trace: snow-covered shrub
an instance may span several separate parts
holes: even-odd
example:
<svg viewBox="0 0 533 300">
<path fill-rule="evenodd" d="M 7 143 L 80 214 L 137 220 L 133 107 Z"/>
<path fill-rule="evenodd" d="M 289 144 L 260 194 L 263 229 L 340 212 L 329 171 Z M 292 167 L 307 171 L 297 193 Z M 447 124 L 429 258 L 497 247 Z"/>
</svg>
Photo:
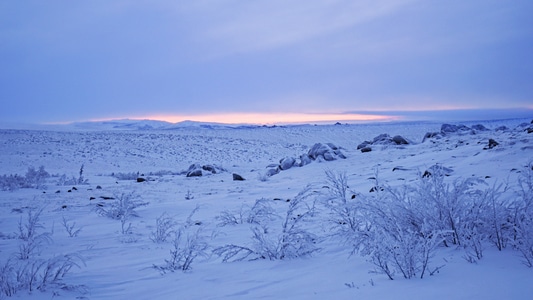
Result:
<svg viewBox="0 0 533 300">
<path fill-rule="evenodd" d="M 12 191 L 16 190 L 20 188 L 33 188 L 40 189 L 45 187 L 45 181 L 50 175 L 44 168 L 44 166 L 40 166 L 37 170 L 32 166 L 27 168 L 28 169 L 25 175 L 23 176 L 17 174 L 5 175 L 0 176 L 0 188 L 5 191 Z"/>
<path fill-rule="evenodd" d="M 84 164 L 82 164 L 79 171 L 79 175 L 77 179 L 74 175 L 69 178 L 66 174 L 61 175 L 57 180 L 55 185 L 60 186 L 77 185 L 88 184 L 88 179 L 85 179 L 83 175 L 84 169 Z"/>
<path fill-rule="evenodd" d="M 161 214 L 156 220 L 156 226 L 154 231 L 150 235 L 150 239 L 155 243 L 162 243 L 167 241 L 167 240 L 175 231 L 174 229 L 177 223 L 173 218 L 169 216 L 165 213 Z"/>
<path fill-rule="evenodd" d="M 119 172 L 110 174 L 118 180 L 136 180 L 139 176 L 140 173 L 138 172 L 129 172 L 127 173 Z"/>
<path fill-rule="evenodd" d="M 33 167 L 29 167 L 27 171 L 25 176 L 26 180 L 26 185 L 28 185 L 24 187 L 37 188 L 35 189 L 43 188 L 45 183 L 46 178 L 50 177 L 50 175 L 44 168 L 44 166 L 40 166 L 38 170 L 37 170 Z"/>
<path fill-rule="evenodd" d="M 80 233 L 82 229 L 81 227 L 77 228 L 76 227 L 76 222 L 70 222 L 69 219 L 68 221 L 64 215 L 62 218 L 62 224 L 69 236 L 70 237 L 75 237 Z"/>
<path fill-rule="evenodd" d="M 202 229 L 198 228 L 194 233 L 186 233 L 183 227 L 175 232 L 175 236 L 172 242 L 173 247 L 170 251 L 170 258 L 165 260 L 165 265 L 153 265 L 153 267 L 161 272 L 161 273 L 172 272 L 179 270 L 184 271 L 184 272 L 190 270 L 192 264 L 197 257 L 207 255 L 208 244 L 206 241 L 206 237 L 202 235 Z"/>
<path fill-rule="evenodd" d="M 51 235 L 49 232 L 39 233 L 37 231 L 45 228 L 40 221 L 40 216 L 44 208 L 41 208 L 36 211 L 29 209 L 27 215 L 26 222 L 23 222 L 22 217 L 20 219 L 18 225 L 18 236 L 21 241 L 19 245 L 19 251 L 17 255 L 19 259 L 23 260 L 27 260 L 38 254 L 43 244 L 52 242 Z"/>
<path fill-rule="evenodd" d="M 522 172 L 518 182 L 518 198 L 512 207 L 514 214 L 514 222 L 513 227 L 515 234 L 512 240 L 513 245 L 521 254 L 525 265 L 529 267 L 533 267 L 533 162 L 530 162 Z"/>
<path fill-rule="evenodd" d="M 9 175 L 1 175 L 0 178 L 0 186 L 1 190 L 6 191 L 12 191 L 16 190 L 25 186 L 26 181 L 25 177 L 17 174 L 13 174 Z"/>
<path fill-rule="evenodd" d="M 376 272 L 386 274 L 391 281 L 397 272 L 407 279 L 418 277 L 423 278 L 425 274 L 434 272 L 435 268 L 430 266 L 430 261 L 437 246 L 442 242 L 445 231 L 435 228 L 418 213 L 419 202 L 423 199 L 413 197 L 410 189 L 406 187 L 395 189 L 388 187 L 384 191 L 378 190 L 374 196 L 362 200 L 361 214 L 364 220 L 362 230 L 358 237 L 362 238 L 355 245 L 359 253 L 369 257 L 369 261 L 377 267 Z"/>
<path fill-rule="evenodd" d="M 246 259 L 265 259 L 274 260 L 291 259 L 309 255 L 319 250 L 316 244 L 317 238 L 305 225 L 308 220 L 313 216 L 315 209 L 315 203 L 308 203 L 311 196 L 310 188 L 308 187 L 289 202 L 289 206 L 282 221 L 280 228 L 269 228 L 264 219 L 256 219 L 261 222 L 251 227 L 252 233 L 252 246 L 244 246 L 232 244 L 226 245 L 215 249 L 214 253 L 221 257 L 224 262 L 231 261 L 238 261 Z"/>
<path fill-rule="evenodd" d="M 275 211 L 270 204 L 270 199 L 262 198 L 255 201 L 254 205 L 250 207 L 246 205 L 242 205 L 238 211 L 233 212 L 225 210 L 216 218 L 220 221 L 218 225 L 221 227 L 229 225 L 234 225 L 246 223 L 259 225 L 271 220 L 277 217 Z"/>
<path fill-rule="evenodd" d="M 48 259 L 34 259 L 23 261 L 12 259 L 8 260 L 0 266 L 0 299 L 5 296 L 9 297 L 13 296 L 19 291 L 25 290 L 30 292 L 38 290 L 43 291 L 50 287 L 56 287 L 64 289 L 68 287 L 62 280 L 70 271 L 74 267 L 80 267 L 85 264 L 84 260 L 80 255 L 74 254 L 67 254 L 65 255 L 58 255 Z"/>
<path fill-rule="evenodd" d="M 128 234 L 132 232 L 131 223 L 128 221 L 133 217 L 138 217 L 138 214 L 135 209 L 149 204 L 140 200 L 132 193 L 122 193 L 119 195 L 114 197 L 116 200 L 112 202 L 110 207 L 102 206 L 97 206 L 96 210 L 98 214 L 109 217 L 113 219 L 120 220 L 121 224 L 121 234 Z"/>
</svg>

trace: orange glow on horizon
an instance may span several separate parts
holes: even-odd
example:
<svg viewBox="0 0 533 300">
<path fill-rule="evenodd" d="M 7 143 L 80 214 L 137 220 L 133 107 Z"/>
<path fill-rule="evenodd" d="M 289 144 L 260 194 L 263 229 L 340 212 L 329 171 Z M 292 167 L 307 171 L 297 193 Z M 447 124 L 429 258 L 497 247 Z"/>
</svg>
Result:
<svg viewBox="0 0 533 300">
<path fill-rule="evenodd" d="M 160 120 L 175 123 L 185 121 L 208 122 L 216 123 L 235 124 L 291 124 L 312 123 L 335 122 L 387 121 L 397 120 L 401 118 L 394 116 L 371 114 L 315 114 L 293 113 L 223 113 L 219 114 L 191 115 L 152 115 L 141 117 L 136 117 L 132 119 Z"/>
</svg>

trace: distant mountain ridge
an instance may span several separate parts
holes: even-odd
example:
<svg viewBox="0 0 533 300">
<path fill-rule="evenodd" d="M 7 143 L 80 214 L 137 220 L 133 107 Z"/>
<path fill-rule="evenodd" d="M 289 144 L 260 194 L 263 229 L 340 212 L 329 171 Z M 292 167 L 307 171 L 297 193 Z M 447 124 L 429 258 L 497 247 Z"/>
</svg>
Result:
<svg viewBox="0 0 533 300">
<path fill-rule="evenodd" d="M 230 124 L 210 122 L 201 122 L 188 120 L 175 123 L 165 121 L 144 119 L 143 120 L 127 119 L 116 119 L 118 120 L 98 121 L 78 122 L 67 125 L 76 129 L 103 130 L 168 130 L 188 128 L 202 128 L 211 129 L 234 128 L 253 128 L 260 127 L 259 125 L 237 124 Z"/>
</svg>

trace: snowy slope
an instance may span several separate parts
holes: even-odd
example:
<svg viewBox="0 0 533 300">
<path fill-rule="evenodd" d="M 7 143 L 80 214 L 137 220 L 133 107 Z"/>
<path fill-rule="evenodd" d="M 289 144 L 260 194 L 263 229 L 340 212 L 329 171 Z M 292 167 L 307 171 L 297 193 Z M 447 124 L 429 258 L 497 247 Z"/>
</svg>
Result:
<svg viewBox="0 0 533 300">
<path fill-rule="evenodd" d="M 277 215 L 267 222 L 269 233 L 278 231 L 290 203 L 307 186 L 314 200 L 325 201 L 326 171 L 345 172 L 350 189 L 361 195 L 368 195 L 375 182 L 371 179 L 378 169 L 380 181 L 392 187 L 416 184 L 423 172 L 436 164 L 452 170 L 446 181 L 462 178 L 481 178 L 490 186 L 501 183 L 514 187 L 522 171 L 533 158 L 533 136 L 518 125 L 531 120 L 482 121 L 489 130 L 455 133 L 422 141 L 426 132 L 440 132 L 441 123 L 397 123 L 313 126 L 213 128 L 147 123 L 106 124 L 112 127 L 92 127 L 86 124 L 73 131 L 0 130 L 0 175 L 25 174 L 28 168 L 43 166 L 52 176 L 46 179 L 46 187 L 0 191 L 0 265 L 9 260 L 22 263 L 15 255 L 20 252 L 19 222 L 25 223 L 27 212 L 43 208 L 40 232 L 49 232 L 52 238 L 32 253 L 33 259 L 45 260 L 58 254 L 73 253 L 84 259 L 57 284 L 50 284 L 44 291 L 23 289 L 14 295 L 15 299 L 83 298 L 90 299 L 356 299 L 529 299 L 533 293 L 533 270 L 521 263 L 520 253 L 509 246 L 499 251 L 487 241 L 484 257 L 476 263 L 467 263 L 463 248 L 440 246 L 432 260 L 436 266 L 443 266 L 436 275 L 408 280 L 398 277 L 391 281 L 383 274 L 368 273 L 375 268 L 365 256 L 350 254 L 353 249 L 331 234 L 330 216 L 322 205 L 307 225 L 317 237 L 317 251 L 308 256 L 291 259 L 225 262 L 211 250 L 225 245 L 234 244 L 252 247 L 252 226 L 248 223 L 220 226 L 222 212 L 237 212 L 251 208 L 258 199 L 265 199 Z M 165 266 L 173 246 L 171 239 L 157 244 L 149 238 L 156 228 L 156 219 L 164 213 L 183 226 L 183 234 L 198 235 L 206 244 L 205 255 L 197 257 L 189 271 L 161 271 L 153 266 Z M 266 167 L 286 157 L 299 157 L 309 151 L 315 143 L 331 143 L 339 146 L 346 159 L 314 161 L 302 167 L 295 167 L 265 178 Z M 98 214 L 109 209 L 114 201 L 102 198 L 129 195 L 143 204 L 136 208 L 137 216 L 131 216 L 124 224 L 130 227 L 123 235 L 120 221 Z M 384 133 L 402 136 L 413 143 L 406 145 L 373 145 L 371 152 L 363 153 L 357 149 L 358 144 Z M 220 166 L 225 172 L 199 177 L 185 177 L 186 170 L 194 163 Z M 81 165 L 87 184 L 56 185 L 62 179 L 79 178 Z M 77 236 L 70 237 L 63 225 L 63 220 L 81 230 Z M 246 181 L 232 181 L 232 173 L 239 173 Z M 489 139 L 493 139 L 500 144 L 486 151 Z M 127 180 L 116 178 L 118 174 L 134 176 Z M 137 174 L 148 181 L 138 183 L 135 179 Z M 507 130 L 494 130 L 507 125 Z M 476 123 L 463 123 L 470 127 Z"/>
</svg>

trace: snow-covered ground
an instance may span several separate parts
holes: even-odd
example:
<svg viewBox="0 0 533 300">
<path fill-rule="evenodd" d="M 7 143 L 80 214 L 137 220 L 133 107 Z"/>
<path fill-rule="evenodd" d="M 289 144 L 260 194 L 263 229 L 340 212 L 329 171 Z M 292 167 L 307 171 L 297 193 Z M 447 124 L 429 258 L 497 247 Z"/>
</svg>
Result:
<svg viewBox="0 0 533 300">
<path fill-rule="evenodd" d="M 486 237 L 483 258 L 474 263 L 467 262 L 466 250 L 456 245 L 438 245 L 431 263 L 434 268 L 441 267 L 432 277 L 405 279 L 398 273 L 392 281 L 384 274 L 369 272 L 376 269 L 367 256 L 352 252 L 353 248 L 333 233 L 332 217 L 325 204 L 330 196 L 326 172 L 346 175 L 351 195 L 371 198 L 377 171 L 381 185 L 395 187 L 416 185 L 424 172 L 436 164 L 450 170 L 445 182 L 478 177 L 490 187 L 501 183 L 509 186 L 502 197 L 513 198 L 519 178 L 533 158 L 533 135 L 525 131 L 530 119 L 463 123 L 469 127 L 481 123 L 490 130 L 468 130 L 422 141 L 426 132 L 441 132 L 441 123 L 403 123 L 270 127 L 249 127 L 185 126 L 172 128 L 116 129 L 94 125 L 53 131 L 37 130 L 0 130 L 0 175 L 18 174 L 24 176 L 29 168 L 43 166 L 50 175 L 41 187 L 0 191 L 0 265 L 19 269 L 31 262 L 46 262 L 61 255 L 70 254 L 76 263 L 64 277 L 40 290 L 21 288 L 12 297 L 23 299 L 276 299 L 530 299 L 533 295 L 533 268 L 525 267 L 519 251 L 508 245 L 501 252 Z M 275 239 L 282 226 L 288 209 L 302 191 L 306 191 L 304 201 L 314 202 L 317 209 L 301 224 L 314 235 L 312 254 L 299 257 L 259 258 L 254 254 L 240 261 L 226 262 L 212 251 L 226 245 L 236 245 L 255 250 L 254 228 Z M 173 270 L 167 262 L 174 247 L 174 235 L 159 243 L 153 241 L 157 218 L 163 214 L 176 223 L 173 229 L 182 231 L 181 250 L 188 241 L 196 245 L 199 253 L 187 271 Z M 347 157 L 330 161 L 318 159 L 302 167 L 294 167 L 269 177 L 265 175 L 267 166 L 277 164 L 285 157 L 299 158 L 310 150 L 315 143 L 333 143 Z M 27 224 L 28 211 L 34 215 L 42 209 L 35 235 L 46 234 L 24 260 L 19 258 L 22 247 L 29 243 L 18 237 Z M 370 152 L 363 153 L 357 149 L 358 145 L 383 133 L 400 135 L 411 143 L 406 145 L 374 144 Z M 136 202 L 135 212 L 121 220 L 105 216 L 120 197 Z M 258 224 L 246 220 L 249 210 L 261 198 L 270 213 Z M 214 165 L 223 171 L 199 177 L 185 177 L 190 164 Z M 238 224 L 224 224 L 223 214 L 235 216 Z M 233 181 L 232 173 L 241 174 L 245 181 Z M 499 144 L 488 150 L 489 139 L 493 139 Z M 67 226 L 80 231 L 69 236 Z M 82 169 L 83 184 L 76 183 Z M 136 182 L 137 173 L 147 181 Z M 508 126 L 507 130 L 494 130 L 501 126 Z M 297 220 L 300 213 L 289 217 Z"/>
</svg>

